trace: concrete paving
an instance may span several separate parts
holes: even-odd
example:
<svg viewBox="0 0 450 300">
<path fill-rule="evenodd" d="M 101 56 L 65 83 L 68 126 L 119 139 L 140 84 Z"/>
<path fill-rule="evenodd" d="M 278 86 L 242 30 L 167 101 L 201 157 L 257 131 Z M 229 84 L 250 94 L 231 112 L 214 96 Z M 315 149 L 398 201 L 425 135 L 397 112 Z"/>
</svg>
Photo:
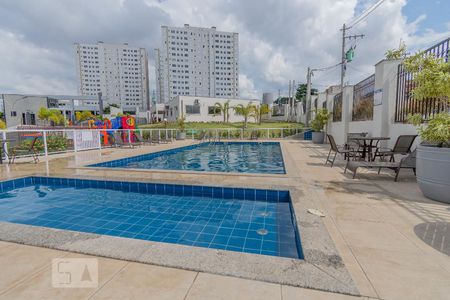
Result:
<svg viewBox="0 0 450 300">
<path fill-rule="evenodd" d="M 36 165 L 27 163 L 0 167 L 2 179 L 29 175 L 66 176 L 153 181 L 219 185 L 288 188 L 297 187 L 311 201 L 308 205 L 324 212 L 326 216 L 322 221 L 338 252 L 363 298 L 394 299 L 447 299 L 450 292 L 450 261 L 448 254 L 449 241 L 445 240 L 438 246 L 427 237 L 432 234 L 437 237 L 444 236 L 441 231 L 446 230 L 450 221 L 450 206 L 423 198 L 412 174 L 407 171 L 401 173 L 399 182 L 394 183 L 392 174 L 387 171 L 379 175 L 372 171 L 365 171 L 355 180 L 343 173 L 344 162 L 340 161 L 335 167 L 324 166 L 325 156 L 328 147 L 315 145 L 303 141 L 283 140 L 282 147 L 288 174 L 280 176 L 237 175 L 148 171 L 123 172 L 88 169 L 81 166 L 94 162 L 165 149 L 188 144 L 192 141 L 134 149 L 108 149 L 55 156 Z M 138 299 L 142 298 L 159 299 L 352 299 L 356 297 L 259 281 L 151 265 L 99 257 L 99 284 L 96 289 L 51 288 L 51 259 L 58 257 L 91 257 L 69 252 L 4 242 L 0 242 L 0 299 L 102 299 Z"/>
</svg>

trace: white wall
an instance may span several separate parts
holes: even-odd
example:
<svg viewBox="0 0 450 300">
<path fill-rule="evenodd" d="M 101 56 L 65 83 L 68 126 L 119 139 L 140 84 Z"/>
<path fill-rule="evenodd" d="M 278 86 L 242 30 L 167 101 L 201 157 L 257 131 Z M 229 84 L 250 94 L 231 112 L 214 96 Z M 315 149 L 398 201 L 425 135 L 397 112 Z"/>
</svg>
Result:
<svg viewBox="0 0 450 300">
<path fill-rule="evenodd" d="M 409 124 L 395 123 L 395 108 L 397 88 L 397 75 L 398 65 L 402 62 L 399 60 L 383 60 L 375 65 L 375 89 L 373 120 L 367 121 L 352 121 L 353 97 L 353 86 L 344 87 L 343 110 L 342 122 L 334 122 L 330 120 L 327 127 L 327 133 L 332 134 L 338 144 L 343 144 L 346 140 L 346 133 L 368 132 L 368 136 L 384 136 L 391 137 L 389 141 L 382 142 L 380 146 L 387 147 L 393 147 L 399 135 L 412 134 L 417 134 L 416 128 Z M 329 111 L 333 110 L 333 95 L 327 94 L 327 92 L 323 92 L 319 94 L 319 107 L 323 101 L 327 101 L 327 106 Z M 416 139 L 416 145 L 420 140 Z"/>
<path fill-rule="evenodd" d="M 257 100 L 231 99 L 223 98 L 201 97 L 187 96 L 178 96 L 169 102 L 169 111 L 166 112 L 168 121 L 174 121 L 182 115 L 186 117 L 186 122 L 223 122 L 223 114 L 212 115 L 208 113 L 208 107 L 212 107 L 217 103 L 224 103 L 230 99 L 229 120 L 230 123 L 239 122 L 243 122 L 243 116 L 235 114 L 233 107 L 241 104 L 245 106 L 249 103 L 259 106 L 260 102 Z M 186 113 L 186 105 L 194 105 L 197 99 L 200 107 L 200 114 L 190 114 Z M 249 118 L 247 122 L 255 122 L 255 118 Z"/>
</svg>

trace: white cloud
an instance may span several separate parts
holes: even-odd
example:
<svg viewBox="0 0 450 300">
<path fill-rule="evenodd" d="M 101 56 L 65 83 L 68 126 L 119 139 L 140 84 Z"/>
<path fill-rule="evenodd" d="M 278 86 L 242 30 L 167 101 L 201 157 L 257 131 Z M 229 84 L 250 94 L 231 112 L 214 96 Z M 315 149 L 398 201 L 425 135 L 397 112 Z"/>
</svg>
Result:
<svg viewBox="0 0 450 300">
<path fill-rule="evenodd" d="M 74 63 L 68 59 L 67 55 L 59 51 L 40 47 L 26 41 L 23 37 L 7 31 L 0 30 L 0 44 L 3 45 L 0 49 L 0 56 L 2 60 L 0 75 L 0 89 L 2 93 L 52 93 L 56 94 L 73 93 L 76 88 L 76 83 L 71 71 L 74 67 Z"/>
<path fill-rule="evenodd" d="M 340 56 L 341 26 L 372 4 L 375 0 L 285 0 L 281 1 L 265 0 L 125 0 L 111 1 L 107 0 L 67 2 L 46 0 L 36 1 L 24 1 L 4 0 L 0 5 L 1 45 L 9 45 L 0 49 L 2 58 L 7 57 L 6 65 L 2 60 L 1 89 L 11 91 L 76 92 L 75 71 L 73 63 L 72 42 L 94 42 L 98 41 L 125 42 L 147 48 L 149 52 L 151 89 L 155 89 L 153 49 L 160 45 L 160 25 L 183 26 L 186 22 L 193 26 L 216 26 L 218 30 L 238 32 L 240 41 L 240 88 L 242 97 L 260 98 L 263 92 L 287 92 L 288 80 L 304 81 L 307 67 L 324 67 L 338 63 Z M 411 51 L 426 47 L 450 35 L 450 28 L 446 28 L 443 33 L 430 30 L 419 30 L 426 15 L 409 22 L 402 12 L 402 8 L 407 4 L 407 0 L 386 0 L 382 5 L 350 31 L 349 34 L 365 34 L 365 38 L 358 41 L 354 60 L 349 66 L 346 79 L 352 84 L 373 73 L 373 65 L 383 57 L 386 50 L 398 46 L 400 39 L 404 40 Z M 339 81 L 339 73 L 337 69 L 325 72 L 317 72 L 312 82 L 320 88 Z"/>
<path fill-rule="evenodd" d="M 248 78 L 246 74 L 240 73 L 239 76 L 239 81 L 241 93 L 242 98 L 259 99 L 261 96 L 255 88 L 253 81 Z"/>
</svg>

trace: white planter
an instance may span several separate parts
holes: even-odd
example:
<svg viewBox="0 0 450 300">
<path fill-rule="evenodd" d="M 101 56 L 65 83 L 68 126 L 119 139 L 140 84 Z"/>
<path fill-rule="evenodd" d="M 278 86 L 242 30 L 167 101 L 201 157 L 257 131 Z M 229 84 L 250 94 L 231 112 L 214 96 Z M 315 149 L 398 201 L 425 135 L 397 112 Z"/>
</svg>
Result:
<svg viewBox="0 0 450 300">
<path fill-rule="evenodd" d="M 312 142 L 316 144 L 323 144 L 324 142 L 324 132 L 312 132 Z"/>
<path fill-rule="evenodd" d="M 417 148 L 416 164 L 417 170 L 417 180 L 419 187 L 424 195 L 429 198 L 441 202 L 450 203 L 450 148 L 443 148 L 420 145 Z"/>
</svg>

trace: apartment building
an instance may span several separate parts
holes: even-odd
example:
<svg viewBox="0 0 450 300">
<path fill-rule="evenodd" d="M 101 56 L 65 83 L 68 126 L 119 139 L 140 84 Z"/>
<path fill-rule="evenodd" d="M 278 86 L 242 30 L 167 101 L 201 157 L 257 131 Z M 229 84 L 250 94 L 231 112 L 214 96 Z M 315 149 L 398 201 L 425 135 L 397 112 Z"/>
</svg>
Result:
<svg viewBox="0 0 450 300">
<path fill-rule="evenodd" d="M 135 112 L 137 107 L 141 110 L 149 110 L 150 105 L 148 67 L 148 57 L 145 48 L 131 47 L 127 43 L 121 44 L 114 44 L 99 42 L 96 44 L 88 44 L 74 43 L 74 49 L 78 79 L 78 91 L 79 95 L 97 95 L 100 91 L 104 99 L 110 104 L 118 104 L 124 111 Z"/>
<path fill-rule="evenodd" d="M 155 49 L 156 73 L 156 95 L 158 103 L 166 103 L 177 96 L 223 97 L 230 98 L 239 98 L 239 50 L 238 33 L 217 31 L 216 27 L 206 28 L 192 27 L 185 23 L 184 27 L 175 27 L 161 26 L 161 48 Z"/>
</svg>

